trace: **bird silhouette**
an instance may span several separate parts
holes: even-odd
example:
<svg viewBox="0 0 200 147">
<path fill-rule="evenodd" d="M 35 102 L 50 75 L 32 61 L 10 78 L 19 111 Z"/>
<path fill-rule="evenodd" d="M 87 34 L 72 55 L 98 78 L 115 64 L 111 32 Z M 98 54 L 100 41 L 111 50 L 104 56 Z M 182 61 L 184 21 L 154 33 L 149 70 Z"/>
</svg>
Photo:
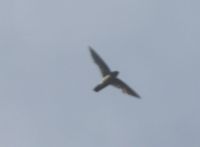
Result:
<svg viewBox="0 0 200 147">
<path fill-rule="evenodd" d="M 109 85 L 112 85 L 118 88 L 122 89 L 123 92 L 131 96 L 133 96 L 137 98 L 140 98 L 139 94 L 138 94 L 125 83 L 121 80 L 118 78 L 117 77 L 119 73 L 118 71 L 111 71 L 110 69 L 103 60 L 95 51 L 92 47 L 89 46 L 89 49 L 92 57 L 94 61 L 98 66 L 100 69 L 101 73 L 103 77 L 103 79 L 101 83 L 97 85 L 94 89 L 94 91 L 98 92 Z"/>
</svg>

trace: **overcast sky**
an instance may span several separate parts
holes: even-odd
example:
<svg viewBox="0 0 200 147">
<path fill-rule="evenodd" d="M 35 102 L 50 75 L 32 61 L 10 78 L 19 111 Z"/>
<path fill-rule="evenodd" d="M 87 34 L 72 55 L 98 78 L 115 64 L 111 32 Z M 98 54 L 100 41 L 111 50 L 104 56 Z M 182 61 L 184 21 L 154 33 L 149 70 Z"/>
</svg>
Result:
<svg viewBox="0 0 200 147">
<path fill-rule="evenodd" d="M 156 0 L 66 0 L 0 0 L 0 147 L 7 147 L 200 147 L 200 119 L 199 115 L 200 93 L 200 16 L 200 0 L 170 0 L 164 1 Z M 141 100 L 123 94 L 119 89 L 109 87 L 97 94 L 92 90 L 101 80 L 99 69 L 93 62 L 88 49 L 90 44 L 102 57 L 112 69 L 120 71 L 119 77 L 136 90 L 142 96 Z"/>
</svg>

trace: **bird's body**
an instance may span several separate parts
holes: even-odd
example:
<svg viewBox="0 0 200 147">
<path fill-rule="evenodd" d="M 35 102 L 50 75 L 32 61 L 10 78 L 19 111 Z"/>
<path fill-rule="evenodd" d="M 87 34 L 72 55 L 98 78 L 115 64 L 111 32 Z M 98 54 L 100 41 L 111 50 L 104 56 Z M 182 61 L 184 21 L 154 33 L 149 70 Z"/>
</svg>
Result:
<svg viewBox="0 0 200 147">
<path fill-rule="evenodd" d="M 107 76 L 104 76 L 101 83 L 94 88 L 95 91 L 97 92 L 109 85 L 113 83 L 117 76 L 118 72 L 117 71 L 115 72 L 110 72 L 112 73 L 105 75 Z"/>
<path fill-rule="evenodd" d="M 106 75 L 106 76 L 103 77 L 102 83 L 112 80 L 117 77 L 118 73 L 118 71 L 114 71 L 116 72 L 111 72 L 111 73 Z"/>
<path fill-rule="evenodd" d="M 106 81 L 110 81 L 112 78 L 112 76 L 110 75 L 105 75 L 107 76 L 103 77 L 101 84 L 102 82 L 102 84 L 108 82 Z"/>
<path fill-rule="evenodd" d="M 102 74 L 103 78 L 102 82 L 94 88 L 94 91 L 98 92 L 99 91 L 106 87 L 106 86 L 111 85 L 112 85 L 118 88 L 122 89 L 123 92 L 136 97 L 139 98 L 141 97 L 133 90 L 127 85 L 124 82 L 117 78 L 117 77 L 119 73 L 118 71 L 111 71 L 109 68 L 100 56 L 90 47 L 89 46 L 90 51 L 95 63 L 98 65 Z"/>
</svg>

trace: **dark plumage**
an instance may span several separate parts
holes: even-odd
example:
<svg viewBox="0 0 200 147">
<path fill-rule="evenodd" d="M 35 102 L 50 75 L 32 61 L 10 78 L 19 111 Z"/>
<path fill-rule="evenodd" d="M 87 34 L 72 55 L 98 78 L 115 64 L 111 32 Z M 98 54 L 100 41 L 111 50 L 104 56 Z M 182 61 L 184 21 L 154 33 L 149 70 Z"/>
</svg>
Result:
<svg viewBox="0 0 200 147">
<path fill-rule="evenodd" d="M 130 95 L 135 97 L 140 98 L 140 97 L 137 93 L 121 80 L 117 78 L 117 75 L 120 73 L 117 71 L 111 71 L 109 68 L 100 56 L 96 53 L 92 47 L 89 47 L 89 49 L 91 53 L 91 55 L 94 60 L 94 61 L 98 66 L 99 67 L 103 77 L 103 79 L 102 83 L 101 83 L 94 88 L 94 91 L 98 92 L 99 91 L 106 87 L 106 86 L 111 85 L 112 85 L 118 88 L 122 89 L 123 92 Z"/>
</svg>

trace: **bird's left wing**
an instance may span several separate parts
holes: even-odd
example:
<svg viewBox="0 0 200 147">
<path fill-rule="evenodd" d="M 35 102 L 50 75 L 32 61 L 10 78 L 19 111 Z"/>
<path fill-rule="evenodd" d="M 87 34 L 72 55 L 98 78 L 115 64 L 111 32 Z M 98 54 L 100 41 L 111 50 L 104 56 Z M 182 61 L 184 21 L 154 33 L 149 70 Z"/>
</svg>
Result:
<svg viewBox="0 0 200 147">
<path fill-rule="evenodd" d="M 100 56 L 96 53 L 92 47 L 89 47 L 90 53 L 91 51 L 91 56 L 93 57 L 94 61 L 98 66 L 99 67 L 103 77 L 104 76 L 105 76 L 110 73 L 110 69 L 109 68 Z"/>
<path fill-rule="evenodd" d="M 117 78 L 113 80 L 111 84 L 116 87 L 122 89 L 123 92 L 132 96 L 136 96 L 134 97 L 140 98 L 140 96 L 132 89 L 126 84 L 121 80 Z"/>
</svg>

